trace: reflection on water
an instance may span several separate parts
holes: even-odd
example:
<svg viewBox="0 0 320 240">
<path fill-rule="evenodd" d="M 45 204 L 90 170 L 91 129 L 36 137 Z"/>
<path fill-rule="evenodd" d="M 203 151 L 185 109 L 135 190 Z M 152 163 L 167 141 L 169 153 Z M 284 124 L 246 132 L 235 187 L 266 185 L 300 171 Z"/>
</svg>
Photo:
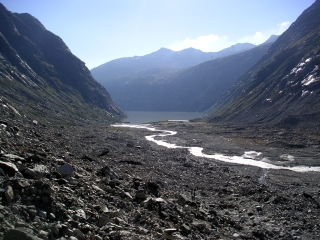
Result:
<svg viewBox="0 0 320 240">
<path fill-rule="evenodd" d="M 128 118 L 123 121 L 130 123 L 131 124 L 139 124 L 151 122 L 165 121 L 170 120 L 189 120 L 197 118 L 201 118 L 206 116 L 205 113 L 197 112 L 162 112 L 142 111 L 127 111 Z"/>
<path fill-rule="evenodd" d="M 156 134 L 150 135 L 145 137 L 148 141 L 152 141 L 158 145 L 163 146 L 169 148 L 184 148 L 188 149 L 191 154 L 195 156 L 200 157 L 212 159 L 225 162 L 245 165 L 249 165 L 259 167 L 265 169 L 281 169 L 294 171 L 299 172 L 304 172 L 315 171 L 320 172 L 320 167 L 296 166 L 292 167 L 288 167 L 275 165 L 265 162 L 266 158 L 262 158 L 258 157 L 263 154 L 258 152 L 252 151 L 248 151 L 244 152 L 242 156 L 229 156 L 221 154 L 215 153 L 217 154 L 203 154 L 203 148 L 199 147 L 185 147 L 174 144 L 161 140 L 156 140 L 155 137 L 162 137 L 174 135 L 178 132 L 174 131 L 164 130 L 159 130 L 147 124 L 143 125 L 143 124 L 138 125 L 126 124 L 117 124 L 113 126 L 122 127 L 143 128 L 155 132 L 160 132 Z"/>
</svg>

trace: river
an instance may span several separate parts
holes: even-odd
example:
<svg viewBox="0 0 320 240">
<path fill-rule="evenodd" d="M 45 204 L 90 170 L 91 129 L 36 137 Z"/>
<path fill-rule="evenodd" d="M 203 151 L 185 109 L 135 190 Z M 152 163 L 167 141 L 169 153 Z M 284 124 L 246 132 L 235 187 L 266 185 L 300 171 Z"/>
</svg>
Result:
<svg viewBox="0 0 320 240">
<path fill-rule="evenodd" d="M 265 169 L 278 169 L 289 170 L 297 172 L 308 172 L 313 171 L 320 172 L 320 167 L 298 166 L 289 167 L 276 165 L 271 164 L 263 160 L 267 160 L 267 158 L 262 158 L 258 157 L 263 153 L 252 151 L 246 151 L 240 156 L 228 156 L 223 154 L 217 153 L 209 155 L 202 152 L 204 148 L 198 147 L 189 147 L 181 146 L 162 140 L 156 140 L 156 137 L 164 137 L 177 134 L 177 132 L 173 131 L 157 129 L 149 124 L 116 124 L 112 126 L 118 127 L 141 128 L 146 129 L 152 132 L 155 132 L 155 134 L 144 136 L 147 140 L 155 143 L 158 145 L 169 148 L 186 148 L 193 155 L 197 157 L 201 157 L 229 163 L 232 163 L 244 165 L 249 165 L 259 167 Z M 295 157 L 289 156 L 293 158 Z"/>
</svg>

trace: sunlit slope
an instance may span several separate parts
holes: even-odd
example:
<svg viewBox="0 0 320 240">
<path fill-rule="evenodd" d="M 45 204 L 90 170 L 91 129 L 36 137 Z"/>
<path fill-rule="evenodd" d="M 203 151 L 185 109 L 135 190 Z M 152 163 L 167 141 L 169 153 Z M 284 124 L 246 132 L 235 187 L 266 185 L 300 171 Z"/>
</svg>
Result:
<svg viewBox="0 0 320 240">
<path fill-rule="evenodd" d="M 212 116 L 209 121 L 216 121 L 220 120 L 233 122 L 260 123 L 275 122 L 280 124 L 289 125 L 303 123 L 307 123 L 311 126 L 319 126 L 318 121 L 320 114 L 320 77 L 319 73 L 320 57 L 320 1 L 317 0 L 312 6 L 305 10 L 293 24 L 280 36 L 267 53 L 259 62 L 256 66 L 239 79 L 234 87 L 224 94 L 223 98 L 211 108 Z"/>
</svg>

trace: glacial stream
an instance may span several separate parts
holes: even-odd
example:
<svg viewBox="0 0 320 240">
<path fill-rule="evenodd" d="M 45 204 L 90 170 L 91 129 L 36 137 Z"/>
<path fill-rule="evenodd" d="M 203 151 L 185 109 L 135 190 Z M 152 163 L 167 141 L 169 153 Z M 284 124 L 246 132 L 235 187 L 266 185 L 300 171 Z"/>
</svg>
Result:
<svg viewBox="0 0 320 240">
<path fill-rule="evenodd" d="M 191 154 L 197 157 L 201 157 L 231 163 L 245 165 L 249 165 L 259 167 L 265 169 L 280 169 L 289 170 L 297 172 L 308 172 L 313 171 L 320 172 L 320 167 L 298 166 L 288 167 L 275 165 L 262 161 L 267 158 L 256 160 L 262 153 L 253 151 L 247 151 L 241 156 L 229 156 L 218 153 L 209 155 L 202 152 L 204 148 L 198 147 L 189 147 L 179 146 L 175 144 L 167 142 L 163 140 L 156 140 L 155 137 L 162 137 L 171 136 L 177 134 L 177 131 L 161 130 L 157 129 L 148 124 L 133 125 L 131 124 L 115 124 L 114 127 L 124 127 L 135 128 L 146 129 L 153 132 L 159 132 L 152 135 L 144 136 L 149 141 L 156 143 L 157 145 L 169 148 L 184 148 L 188 150 Z"/>
</svg>

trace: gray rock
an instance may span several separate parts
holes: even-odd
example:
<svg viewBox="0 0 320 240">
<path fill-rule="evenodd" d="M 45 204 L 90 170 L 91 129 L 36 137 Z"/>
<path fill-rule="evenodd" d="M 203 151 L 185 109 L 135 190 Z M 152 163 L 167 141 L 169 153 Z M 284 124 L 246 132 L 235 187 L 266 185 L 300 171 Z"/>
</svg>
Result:
<svg viewBox="0 0 320 240">
<path fill-rule="evenodd" d="M 98 235 L 94 235 L 93 238 L 95 240 L 102 240 L 102 238 Z"/>
<path fill-rule="evenodd" d="M 29 226 L 24 222 L 19 221 L 15 223 L 15 228 L 24 228 Z"/>
<path fill-rule="evenodd" d="M 258 211 L 262 211 L 262 206 L 258 205 L 257 207 L 256 205 L 256 210 Z"/>
<path fill-rule="evenodd" d="M 23 179 L 18 179 L 20 180 L 17 180 L 15 184 L 15 188 L 22 189 L 31 185 L 29 183 L 27 180 Z"/>
<path fill-rule="evenodd" d="M 241 234 L 235 233 L 234 233 L 232 237 L 233 239 L 238 240 L 242 239 L 240 235 Z"/>
<path fill-rule="evenodd" d="M 146 190 L 138 189 L 140 190 L 136 190 L 135 195 L 136 198 L 141 199 L 146 199 L 147 197 L 145 191 Z"/>
<path fill-rule="evenodd" d="M 28 209 L 28 212 L 31 217 L 36 217 L 37 215 L 37 211 L 35 207 L 34 206 L 30 206 Z"/>
<path fill-rule="evenodd" d="M 128 197 L 129 199 L 133 199 L 133 198 L 130 193 L 123 191 L 122 190 L 121 195 L 124 197 Z"/>
<path fill-rule="evenodd" d="M 71 236 L 75 234 L 74 233 L 73 230 L 68 227 L 69 226 L 63 225 L 63 227 L 62 234 L 65 235 Z"/>
<path fill-rule="evenodd" d="M 14 160 L 20 160 L 25 161 L 25 159 L 16 155 L 12 154 L 5 154 L 4 156 L 9 159 Z"/>
<path fill-rule="evenodd" d="M 25 173 L 31 176 L 36 180 L 40 180 L 43 176 L 49 172 L 46 166 L 44 165 L 34 165 L 36 166 L 32 169 L 27 168 L 25 169 Z"/>
<path fill-rule="evenodd" d="M 80 240 L 85 239 L 85 237 L 84 233 L 82 233 L 80 229 L 76 229 L 75 231 L 74 229 L 75 236 Z"/>
<path fill-rule="evenodd" d="M 75 215 L 80 218 L 82 219 L 86 219 L 86 214 L 84 210 L 80 209 L 78 209 L 77 211 L 76 209 L 76 214 Z"/>
<path fill-rule="evenodd" d="M 50 234 L 46 231 L 42 230 L 40 230 L 38 236 L 42 238 L 43 239 L 47 239 L 49 235 Z"/>
<path fill-rule="evenodd" d="M 59 228 L 55 226 L 50 228 L 51 232 L 55 235 L 58 235 L 59 233 Z"/>
<path fill-rule="evenodd" d="M 184 224 L 182 224 L 180 228 L 182 232 L 186 233 L 187 234 L 191 233 L 191 229 L 188 225 Z"/>
<path fill-rule="evenodd" d="M 172 234 L 164 233 L 163 232 L 162 238 L 168 240 L 175 240 L 176 239 Z"/>
<path fill-rule="evenodd" d="M 11 210 L 13 214 L 18 214 L 19 212 L 19 208 L 17 206 L 13 206 Z"/>
<path fill-rule="evenodd" d="M 170 234 L 174 234 L 172 233 L 177 232 L 177 229 L 175 228 L 167 228 L 169 229 L 164 229 L 164 233 Z"/>
<path fill-rule="evenodd" d="M 5 193 L 6 200 L 10 203 L 11 203 L 14 197 L 14 193 L 12 188 L 9 184 L 9 186 L 7 186 Z"/>
<path fill-rule="evenodd" d="M 11 174 L 16 174 L 14 173 L 18 172 L 18 169 L 15 164 L 8 162 L 6 162 L 0 161 L 0 168 L 2 168 L 6 174 L 6 172 L 7 172 Z"/>
<path fill-rule="evenodd" d="M 187 196 L 183 194 L 179 194 L 178 197 L 178 201 L 182 204 L 186 204 L 187 202 L 191 202 L 191 201 Z"/>
<path fill-rule="evenodd" d="M 38 213 L 39 217 L 46 219 L 47 217 L 47 212 L 43 211 L 39 211 L 39 215 Z"/>
<path fill-rule="evenodd" d="M 91 185 L 93 186 L 91 187 L 97 191 L 104 192 L 104 190 L 99 187 L 95 185 Z"/>
<path fill-rule="evenodd" d="M 17 228 L 13 229 L 9 229 L 7 232 L 5 232 L 3 240 L 37 240 L 41 240 L 41 239 L 31 234 L 26 230 L 28 229 L 22 228 Z"/>
<path fill-rule="evenodd" d="M 4 216 L 1 212 L 0 214 L 0 222 L 2 222 L 4 218 Z"/>
<path fill-rule="evenodd" d="M 109 216 L 105 215 L 107 214 L 104 214 L 100 215 L 97 225 L 98 227 L 102 227 L 106 225 L 109 221 Z"/>
<path fill-rule="evenodd" d="M 194 221 L 193 223 L 192 221 L 192 226 L 196 227 L 197 229 L 201 231 L 205 229 L 207 226 L 206 222 L 202 221 Z"/>
<path fill-rule="evenodd" d="M 120 215 L 120 211 L 111 211 L 107 212 L 108 217 L 111 218 L 120 217 L 121 213 Z"/>
</svg>

